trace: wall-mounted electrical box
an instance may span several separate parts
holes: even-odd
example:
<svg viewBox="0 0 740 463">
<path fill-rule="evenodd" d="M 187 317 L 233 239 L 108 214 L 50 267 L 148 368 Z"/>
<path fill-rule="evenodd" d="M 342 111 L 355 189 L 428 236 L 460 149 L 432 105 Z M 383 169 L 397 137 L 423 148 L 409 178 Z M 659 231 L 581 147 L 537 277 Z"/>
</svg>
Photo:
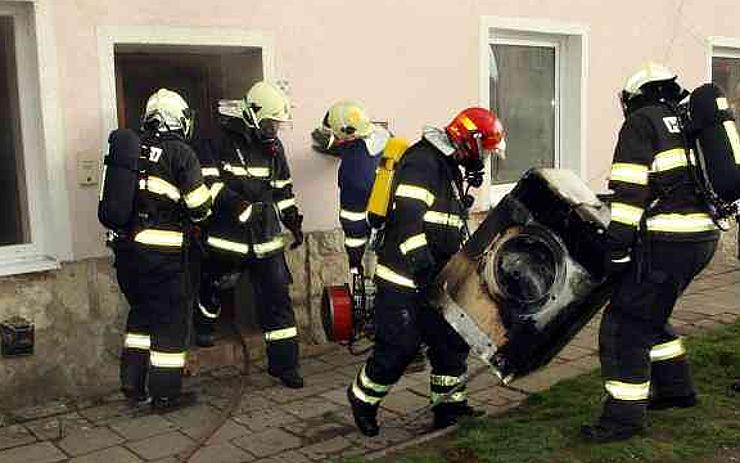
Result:
<svg viewBox="0 0 740 463">
<path fill-rule="evenodd" d="M 20 317 L 14 317 L 0 323 L 0 335 L 2 355 L 5 357 L 11 357 L 29 355 L 33 354 L 34 348 L 34 327 L 33 323 Z"/>
</svg>

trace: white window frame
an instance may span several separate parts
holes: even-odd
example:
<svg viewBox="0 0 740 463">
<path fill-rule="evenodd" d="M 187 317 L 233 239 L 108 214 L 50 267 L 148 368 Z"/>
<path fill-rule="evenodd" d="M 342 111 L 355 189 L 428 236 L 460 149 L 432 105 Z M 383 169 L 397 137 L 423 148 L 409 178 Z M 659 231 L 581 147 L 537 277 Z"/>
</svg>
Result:
<svg viewBox="0 0 740 463">
<path fill-rule="evenodd" d="M 239 29 L 171 27 L 161 26 L 102 26 L 97 28 L 101 90 L 102 125 L 101 130 L 101 155 L 106 154 L 108 136 L 110 132 L 118 127 L 117 99 L 115 75 L 115 45 L 169 45 L 199 47 L 203 46 L 226 47 L 260 48 L 262 52 L 263 75 L 266 80 L 274 79 L 274 39 L 272 35 L 264 32 Z"/>
<path fill-rule="evenodd" d="M 61 261 L 72 260 L 72 246 L 63 134 L 61 122 L 61 116 L 51 0 L 0 0 L 0 15 L 13 17 L 19 99 L 23 102 L 20 108 L 20 122 L 30 237 L 29 243 L 0 247 L 0 276 L 58 269 Z"/>
<path fill-rule="evenodd" d="M 490 46 L 496 44 L 554 47 L 556 56 L 555 83 L 556 104 L 555 133 L 555 166 L 574 170 L 582 179 L 587 171 L 586 159 L 586 103 L 588 76 L 588 39 L 589 29 L 587 25 L 562 22 L 543 19 L 484 16 L 481 20 L 480 41 L 480 85 L 479 89 L 480 106 L 490 108 Z M 495 204 L 514 187 L 514 183 L 491 186 L 491 176 L 492 168 L 489 162 L 479 203 L 483 210 Z M 516 153 L 508 152 L 507 156 L 516 156 Z"/>
<path fill-rule="evenodd" d="M 715 37 L 717 36 L 708 38 L 707 65 L 707 79 L 710 83 L 713 77 L 712 72 L 712 62 L 714 57 L 740 59 L 740 38 L 728 37 Z M 732 92 L 734 89 L 724 89 L 728 92 Z"/>
</svg>

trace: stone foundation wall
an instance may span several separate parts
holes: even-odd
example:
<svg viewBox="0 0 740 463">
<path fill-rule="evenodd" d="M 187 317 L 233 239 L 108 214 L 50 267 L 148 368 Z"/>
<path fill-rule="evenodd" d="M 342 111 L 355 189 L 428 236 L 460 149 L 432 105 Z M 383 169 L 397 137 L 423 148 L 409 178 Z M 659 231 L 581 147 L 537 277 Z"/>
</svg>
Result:
<svg viewBox="0 0 740 463">
<path fill-rule="evenodd" d="M 110 258 L 102 258 L 64 264 L 61 270 L 57 271 L 0 278 L 0 321 L 18 315 L 34 322 L 36 335 L 35 352 L 31 357 L 0 358 L 0 410 L 61 397 L 89 397 L 107 393 L 117 388 L 118 360 L 127 305 L 119 292 Z M 291 293 L 301 338 L 304 343 L 313 344 L 325 342 L 321 319 L 321 297 L 324 286 L 346 283 L 348 268 L 344 252 L 341 230 L 308 233 L 305 245 L 287 253 L 287 261 L 293 277 Z M 737 229 L 733 226 L 732 232 L 725 233 L 716 256 L 707 273 L 725 272 L 740 265 L 737 259 Z M 262 357 L 261 342 L 254 341 L 250 358 Z"/>
</svg>

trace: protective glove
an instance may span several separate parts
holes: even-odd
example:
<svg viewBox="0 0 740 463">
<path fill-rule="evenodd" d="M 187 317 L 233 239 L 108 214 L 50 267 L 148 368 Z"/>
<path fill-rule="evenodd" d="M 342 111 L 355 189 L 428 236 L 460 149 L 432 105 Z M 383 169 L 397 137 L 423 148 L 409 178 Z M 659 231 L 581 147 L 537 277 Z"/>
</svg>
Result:
<svg viewBox="0 0 740 463">
<path fill-rule="evenodd" d="M 301 214 L 296 212 L 286 216 L 283 218 L 283 222 L 293 236 L 294 242 L 288 247 L 292 250 L 300 246 L 304 241 L 304 235 L 302 231 L 302 227 L 303 217 Z"/>
</svg>

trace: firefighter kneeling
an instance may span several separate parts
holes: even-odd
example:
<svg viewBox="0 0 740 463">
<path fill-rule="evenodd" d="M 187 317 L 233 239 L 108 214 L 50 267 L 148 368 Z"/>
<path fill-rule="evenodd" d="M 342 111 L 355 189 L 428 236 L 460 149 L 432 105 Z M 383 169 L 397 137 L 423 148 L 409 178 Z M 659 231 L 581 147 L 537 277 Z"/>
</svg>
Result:
<svg viewBox="0 0 740 463">
<path fill-rule="evenodd" d="M 417 352 L 421 341 L 429 345 L 428 354 L 432 366 L 431 383 L 432 401 L 451 391 L 463 381 L 469 348 L 461 337 L 448 325 L 439 312 L 429 307 L 425 297 L 439 271 L 460 248 L 466 232 L 465 216 L 473 198 L 463 194 L 465 180 L 479 187 L 486 154 L 497 149 L 503 137 L 503 130 L 495 115 L 483 108 L 470 108 L 463 111 L 444 129 L 426 128 L 422 139 L 407 150 L 394 178 L 393 204 L 387 218 L 384 241 L 378 250 L 378 262 L 375 277 L 378 290 L 375 301 L 376 333 L 373 353 L 348 389 L 348 396 L 356 424 L 362 433 L 369 436 L 377 435 L 379 431 L 376 415 L 380 402 L 400 377 Z M 467 403 L 464 389 L 460 388 L 433 409 L 435 427 L 442 428 L 456 423 L 460 417 L 473 415 L 474 411 Z M 461 173 L 460 167 L 465 168 L 466 176 Z"/>
</svg>

